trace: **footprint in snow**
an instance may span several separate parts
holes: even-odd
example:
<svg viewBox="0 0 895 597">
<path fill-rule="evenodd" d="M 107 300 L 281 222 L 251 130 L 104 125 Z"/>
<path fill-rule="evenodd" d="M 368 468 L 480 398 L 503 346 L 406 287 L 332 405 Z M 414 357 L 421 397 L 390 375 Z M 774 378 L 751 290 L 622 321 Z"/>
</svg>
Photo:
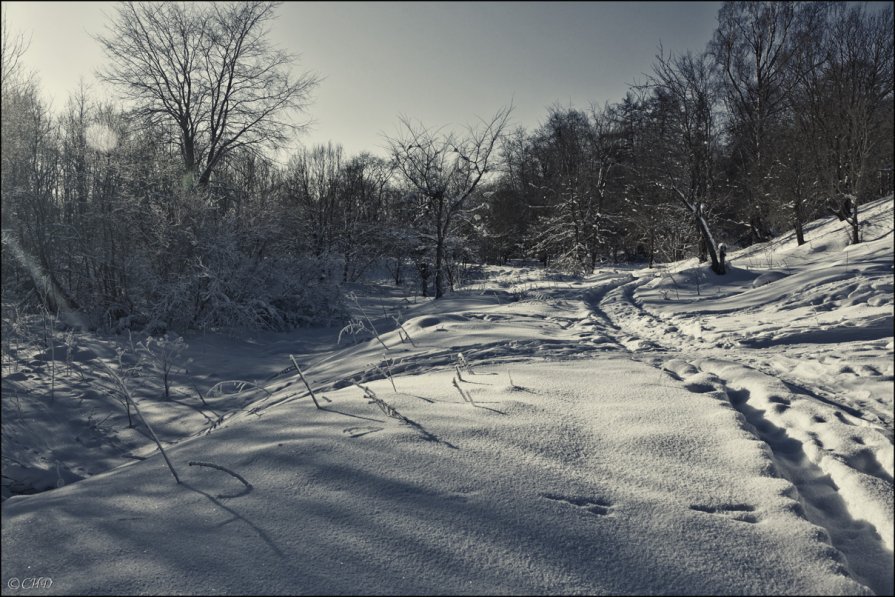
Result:
<svg viewBox="0 0 895 597">
<path fill-rule="evenodd" d="M 697 505 L 690 505 L 690 510 L 712 514 L 721 515 L 741 522 L 752 523 L 757 523 L 759 518 L 755 515 L 750 513 L 755 511 L 755 507 L 747 504 L 731 504 L 709 505 Z"/>
<path fill-rule="evenodd" d="M 383 427 L 367 426 L 360 426 L 356 427 L 350 427 L 343 430 L 343 433 L 347 433 L 350 438 L 357 438 L 369 434 L 374 433 L 383 429 Z"/>
<path fill-rule="evenodd" d="M 769 402 L 771 402 L 776 404 L 780 404 L 789 406 L 792 403 L 790 399 L 775 395 L 772 395 L 767 398 Z"/>
<path fill-rule="evenodd" d="M 609 501 L 602 498 L 591 498 L 563 496 L 558 494 L 542 494 L 542 497 L 555 501 L 566 503 L 585 510 L 593 514 L 601 516 L 609 515 L 612 505 Z"/>
<path fill-rule="evenodd" d="M 849 421 L 842 412 L 838 411 L 834 411 L 834 416 L 842 423 L 849 426 L 855 426 L 855 424 Z"/>
<path fill-rule="evenodd" d="M 861 375 L 868 376 L 880 376 L 883 374 L 877 368 L 869 365 L 861 365 L 858 369 Z"/>
<path fill-rule="evenodd" d="M 712 384 L 700 379 L 699 380 L 689 381 L 684 384 L 685 389 L 693 393 L 706 393 L 714 391 L 716 389 Z"/>
</svg>

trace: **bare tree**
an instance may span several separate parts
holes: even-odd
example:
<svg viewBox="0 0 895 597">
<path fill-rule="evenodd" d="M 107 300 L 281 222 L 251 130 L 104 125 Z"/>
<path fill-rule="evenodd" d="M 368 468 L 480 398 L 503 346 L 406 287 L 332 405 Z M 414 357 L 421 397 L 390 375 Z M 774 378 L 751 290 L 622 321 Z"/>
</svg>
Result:
<svg viewBox="0 0 895 597">
<path fill-rule="evenodd" d="M 788 96 L 795 82 L 790 65 L 800 9 L 798 3 L 787 1 L 752 2 L 733 1 L 724 3 L 718 15 L 719 24 L 709 48 L 720 73 L 720 82 L 727 110 L 729 131 L 737 165 L 740 170 L 741 189 L 744 195 L 749 227 L 754 238 L 759 241 L 767 241 L 771 233 L 769 219 L 774 206 L 769 205 L 771 172 L 774 160 L 772 146 L 776 136 L 774 130 L 786 111 Z"/>
<path fill-rule="evenodd" d="M 2 46 L 0 46 L 0 81 L 5 92 L 10 82 L 16 78 L 21 72 L 21 59 L 30 44 L 25 38 L 22 33 L 13 34 L 8 30 L 7 16 L 5 12 L 2 15 Z"/>
<path fill-rule="evenodd" d="M 370 264 L 383 255 L 386 245 L 389 200 L 390 196 L 389 183 L 394 171 L 386 160 L 367 153 L 363 153 L 346 161 L 342 173 L 343 183 L 340 212 L 340 231 L 338 237 L 338 244 L 344 260 L 343 271 L 343 282 L 354 281 Z"/>
<path fill-rule="evenodd" d="M 556 105 L 550 108 L 546 122 L 524 141 L 528 147 L 521 153 L 517 150 L 507 157 L 513 162 L 526 157 L 528 165 L 508 163 L 508 171 L 527 174 L 525 185 L 531 209 L 536 215 L 532 228 L 536 235 L 535 253 L 549 256 L 553 264 L 572 271 L 592 271 L 599 257 L 617 247 L 617 219 L 608 185 L 617 168 L 619 140 L 610 108 L 592 105 L 589 113 Z"/>
<path fill-rule="evenodd" d="M 50 263 L 51 227 L 55 214 L 54 193 L 58 155 L 55 145 L 57 131 L 50 110 L 42 100 L 35 79 L 23 77 L 22 58 L 29 45 L 21 33 L 11 33 L 8 27 L 7 14 L 2 12 L 2 42 L 0 60 L 0 75 L 2 79 L 2 137 L 0 143 L 2 206 L 2 238 L 4 266 L 14 262 L 26 272 L 46 307 L 54 312 L 65 309 L 68 301 L 60 287 Z M 11 268 L 3 267 L 4 273 Z"/>
<path fill-rule="evenodd" d="M 665 56 L 661 48 L 648 81 L 655 98 L 655 132 L 657 136 L 653 151 L 661 155 L 649 175 L 657 188 L 671 192 L 693 217 L 702 242 L 702 248 L 711 260 L 711 270 L 720 275 L 725 273 L 724 263 L 708 222 L 708 211 L 717 200 L 718 174 L 717 157 L 720 139 L 717 123 L 717 94 L 713 79 L 713 67 L 711 59 L 707 54 L 694 55 L 690 53 Z"/>
<path fill-rule="evenodd" d="M 338 201 L 341 195 L 341 178 L 344 158 L 342 146 L 330 143 L 309 148 L 302 148 L 293 155 L 288 164 L 284 183 L 284 187 L 290 202 L 300 208 L 301 221 L 297 222 L 300 233 L 304 236 L 307 247 L 315 256 L 319 257 L 335 252 L 337 229 L 336 221 L 339 216 L 340 207 Z"/>
<path fill-rule="evenodd" d="M 859 203 L 873 180 L 868 168 L 873 154 L 882 144 L 885 118 L 890 118 L 893 94 L 893 10 L 890 5 L 880 12 L 871 12 L 862 7 L 838 3 L 830 6 L 824 32 L 826 37 L 817 41 L 821 44 L 821 59 L 814 62 L 814 68 L 804 70 L 801 82 L 806 107 L 817 135 L 820 157 L 818 173 L 826 188 L 834 212 L 851 226 L 852 242 L 860 243 Z"/>
<path fill-rule="evenodd" d="M 153 2 L 127 2 L 120 5 L 106 35 L 96 36 L 112 63 L 100 73 L 101 78 L 117 86 L 149 122 L 165 122 L 175 134 L 186 170 L 195 176 L 201 186 L 207 186 L 212 173 L 226 155 L 241 148 L 253 151 L 283 143 L 297 126 L 286 116 L 291 110 L 304 110 L 319 79 L 308 72 L 293 80 L 288 71 L 294 57 L 269 45 L 265 25 L 274 18 L 275 2 L 205 3 Z"/>
<path fill-rule="evenodd" d="M 421 125 L 416 125 L 406 118 L 401 119 L 402 131 L 395 137 L 387 139 L 395 165 L 406 181 L 425 202 L 428 224 L 430 225 L 435 258 L 435 297 L 440 298 L 444 293 L 445 246 L 452 226 L 485 175 L 494 170 L 494 150 L 507 125 L 512 107 L 500 109 L 490 120 L 480 120 L 478 127 L 468 126 L 465 135 L 443 134 L 438 130 L 433 131 Z"/>
<path fill-rule="evenodd" d="M 597 235 L 592 227 L 596 224 L 593 217 L 596 211 L 597 179 L 595 172 L 599 166 L 594 163 L 595 134 L 587 115 L 579 110 L 567 109 L 555 105 L 549 109 L 547 120 L 530 138 L 530 152 L 534 162 L 535 175 L 529 185 L 535 192 L 533 205 L 539 217 L 536 223 L 537 243 L 534 248 L 539 253 L 549 254 L 554 264 L 575 271 L 584 271 L 591 239 Z"/>
</svg>

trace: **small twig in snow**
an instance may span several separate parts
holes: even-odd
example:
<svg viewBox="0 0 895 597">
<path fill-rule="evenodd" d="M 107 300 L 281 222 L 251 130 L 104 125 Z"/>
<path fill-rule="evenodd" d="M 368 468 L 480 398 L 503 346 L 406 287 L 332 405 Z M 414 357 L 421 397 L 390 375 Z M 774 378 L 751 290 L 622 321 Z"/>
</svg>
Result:
<svg viewBox="0 0 895 597">
<path fill-rule="evenodd" d="M 304 383 L 307 388 L 314 403 L 317 409 L 321 408 L 312 389 L 307 381 L 294 356 L 290 354 L 290 358 L 295 366 L 298 372 L 300 377 Z"/>
<path fill-rule="evenodd" d="M 468 393 L 464 392 L 460 386 L 456 378 L 452 378 L 452 383 L 456 389 L 457 389 L 464 401 L 469 403 L 475 405 L 474 401 Z"/>
<path fill-rule="evenodd" d="M 212 468 L 228 473 L 243 483 L 250 492 L 254 487 L 245 479 L 240 475 L 222 466 L 211 463 L 195 461 L 188 462 L 188 466 L 200 466 Z"/>
</svg>

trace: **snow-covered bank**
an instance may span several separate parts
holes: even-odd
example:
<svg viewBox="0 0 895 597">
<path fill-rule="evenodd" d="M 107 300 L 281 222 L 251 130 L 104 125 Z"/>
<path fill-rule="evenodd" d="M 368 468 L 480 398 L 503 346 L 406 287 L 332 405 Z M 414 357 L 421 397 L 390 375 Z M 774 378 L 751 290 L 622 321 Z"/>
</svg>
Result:
<svg viewBox="0 0 895 597">
<path fill-rule="evenodd" d="M 30 574 L 53 577 L 53 593 L 541 593 L 778 593 L 861 594 L 867 591 L 845 575 L 838 553 L 824 542 L 824 533 L 804 520 L 787 482 L 774 476 L 766 452 L 739 424 L 735 411 L 713 397 L 690 391 L 648 367 L 621 356 L 562 363 L 515 364 L 512 387 L 503 368 L 482 368 L 462 384 L 476 405 L 465 402 L 452 385 L 453 371 L 401 377 L 395 394 L 387 380 L 367 386 L 427 433 L 385 416 L 355 386 L 327 394 L 332 401 L 321 413 L 306 398 L 169 450 L 186 481 L 177 487 L 158 457 L 51 493 L 9 500 L 4 507 L 3 578 Z M 250 481 L 251 491 L 223 472 L 184 466 L 190 460 L 208 460 L 228 468 Z"/>
</svg>

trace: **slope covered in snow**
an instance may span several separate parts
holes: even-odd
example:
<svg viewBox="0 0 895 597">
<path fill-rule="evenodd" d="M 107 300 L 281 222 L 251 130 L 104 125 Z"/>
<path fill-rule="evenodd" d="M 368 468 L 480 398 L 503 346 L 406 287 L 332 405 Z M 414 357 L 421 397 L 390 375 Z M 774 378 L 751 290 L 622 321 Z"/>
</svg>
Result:
<svg viewBox="0 0 895 597">
<path fill-rule="evenodd" d="M 487 278 L 442 300 L 414 302 L 380 290 L 359 298 L 355 311 L 380 334 L 337 339 L 338 329 L 236 338 L 189 337 L 190 374 L 177 378 L 180 387 L 195 382 L 202 393 L 221 380 L 249 380 L 264 390 L 234 391 L 185 407 L 137 393 L 150 422 L 166 431 L 167 451 L 184 483 L 175 484 L 160 455 L 137 451 L 142 459 L 43 494 L 13 497 L 3 502 L 3 593 L 12 578 L 51 577 L 46 593 L 500 593 L 891 594 L 893 590 L 893 455 L 892 198 L 866 206 L 865 244 L 850 246 L 839 222 L 821 219 L 806 232 L 811 243 L 798 248 L 790 237 L 730 254 L 731 274 L 717 279 L 690 261 L 657 270 L 613 268 L 581 280 L 549 275 L 533 267 L 489 268 Z M 288 356 L 295 354 L 322 408 L 317 410 Z M 20 389 L 37 382 L 25 377 L 13 380 Z"/>
</svg>

